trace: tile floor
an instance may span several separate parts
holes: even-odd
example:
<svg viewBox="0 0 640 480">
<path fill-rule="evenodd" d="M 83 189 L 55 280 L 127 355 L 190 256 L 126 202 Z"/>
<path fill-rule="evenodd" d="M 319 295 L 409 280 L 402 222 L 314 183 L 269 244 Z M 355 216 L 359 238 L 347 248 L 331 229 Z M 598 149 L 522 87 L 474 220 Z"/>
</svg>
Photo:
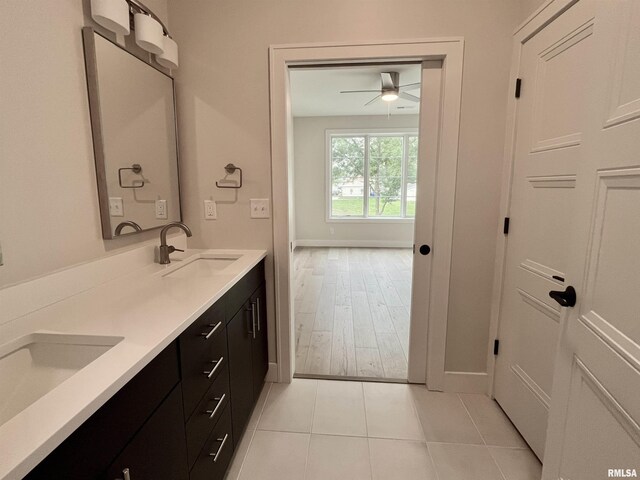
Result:
<svg viewBox="0 0 640 480">
<path fill-rule="evenodd" d="M 227 480 L 529 480 L 540 480 L 541 465 L 497 405 L 486 396 L 429 392 L 422 386 L 400 384 L 300 379 L 296 379 L 290 384 L 266 384 L 229 471 Z"/>
<path fill-rule="evenodd" d="M 409 310 L 411 298 L 412 249 L 370 248 L 296 248 L 294 255 L 294 273 L 296 348 L 296 374 L 397 379 L 406 379 L 409 336 Z"/>
</svg>

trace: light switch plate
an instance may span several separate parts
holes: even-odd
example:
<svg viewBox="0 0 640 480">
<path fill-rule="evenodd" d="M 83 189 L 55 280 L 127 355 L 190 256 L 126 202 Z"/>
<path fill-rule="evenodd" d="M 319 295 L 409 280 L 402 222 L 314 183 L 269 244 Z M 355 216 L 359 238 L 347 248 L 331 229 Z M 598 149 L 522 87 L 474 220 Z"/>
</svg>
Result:
<svg viewBox="0 0 640 480">
<path fill-rule="evenodd" d="M 166 219 L 168 218 L 167 207 L 167 200 L 155 200 L 155 205 L 156 219 Z"/>
<path fill-rule="evenodd" d="M 115 217 L 120 217 L 124 216 L 123 201 L 121 197 L 109 197 L 109 210 L 110 216 Z"/>
<path fill-rule="evenodd" d="M 251 218 L 269 218 L 270 216 L 269 203 L 269 199 L 250 199 L 251 211 Z"/>
<path fill-rule="evenodd" d="M 212 220 L 217 219 L 217 213 L 216 202 L 212 200 L 204 200 L 204 218 L 208 220 Z"/>
</svg>

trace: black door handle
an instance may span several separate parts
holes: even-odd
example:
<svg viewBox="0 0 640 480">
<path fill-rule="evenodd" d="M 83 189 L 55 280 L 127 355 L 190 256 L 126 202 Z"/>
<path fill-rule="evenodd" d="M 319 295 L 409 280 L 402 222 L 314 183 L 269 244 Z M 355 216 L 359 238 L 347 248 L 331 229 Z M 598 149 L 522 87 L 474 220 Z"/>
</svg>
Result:
<svg viewBox="0 0 640 480">
<path fill-rule="evenodd" d="M 420 254 L 424 255 L 428 255 L 430 253 L 431 249 L 429 245 L 424 244 L 420 246 L 419 249 Z"/>
<path fill-rule="evenodd" d="M 559 304 L 563 307 L 571 307 L 575 306 L 577 299 L 576 292 L 573 286 L 569 286 L 563 291 L 550 291 L 549 296 L 555 300 Z"/>
</svg>

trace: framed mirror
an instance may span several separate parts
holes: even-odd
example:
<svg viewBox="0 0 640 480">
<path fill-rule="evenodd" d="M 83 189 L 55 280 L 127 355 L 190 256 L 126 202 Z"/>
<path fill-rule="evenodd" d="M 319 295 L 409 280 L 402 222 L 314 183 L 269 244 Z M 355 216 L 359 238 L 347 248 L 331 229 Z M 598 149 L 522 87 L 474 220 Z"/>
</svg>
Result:
<svg viewBox="0 0 640 480">
<path fill-rule="evenodd" d="M 110 239 L 160 227 L 172 221 L 181 221 L 174 85 L 172 77 L 99 34 L 89 27 L 84 27 L 83 34 L 89 101 L 103 239 Z"/>
</svg>

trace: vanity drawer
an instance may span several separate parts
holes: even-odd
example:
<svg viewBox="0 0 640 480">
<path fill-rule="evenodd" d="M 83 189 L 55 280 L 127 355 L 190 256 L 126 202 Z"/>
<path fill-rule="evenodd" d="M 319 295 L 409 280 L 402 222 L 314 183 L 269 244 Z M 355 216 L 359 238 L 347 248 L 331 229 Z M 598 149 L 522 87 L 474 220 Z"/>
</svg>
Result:
<svg viewBox="0 0 640 480">
<path fill-rule="evenodd" d="M 180 350 L 185 420 L 189 418 L 207 390 L 224 369 L 228 363 L 226 329 L 224 321 L 220 321 L 213 323 L 214 327 L 209 327 L 208 331 L 215 330 L 210 337 L 190 335 L 186 337 L 180 336 Z"/>
<path fill-rule="evenodd" d="M 200 452 L 192 469 L 190 475 L 190 480 L 223 480 L 228 466 L 233 454 L 234 446 L 231 423 L 231 417 L 230 406 L 227 406 L 224 410 L 219 421 L 206 441 L 204 447 Z"/>
<path fill-rule="evenodd" d="M 189 419 L 186 426 L 187 446 L 189 465 L 191 467 L 195 461 L 205 442 L 211 431 L 221 417 L 230 400 L 228 372 L 228 367 L 225 366 L 202 399 Z"/>
<path fill-rule="evenodd" d="M 180 349 L 180 359 L 183 366 L 188 365 L 206 355 L 215 339 L 224 335 L 225 319 L 225 304 L 224 297 L 210 307 L 181 334 L 179 339 Z"/>
<path fill-rule="evenodd" d="M 265 282 L 265 277 L 264 260 L 263 260 L 241 279 L 225 294 L 226 308 L 226 314 L 227 322 L 231 320 L 249 298 L 256 289 Z"/>
</svg>

